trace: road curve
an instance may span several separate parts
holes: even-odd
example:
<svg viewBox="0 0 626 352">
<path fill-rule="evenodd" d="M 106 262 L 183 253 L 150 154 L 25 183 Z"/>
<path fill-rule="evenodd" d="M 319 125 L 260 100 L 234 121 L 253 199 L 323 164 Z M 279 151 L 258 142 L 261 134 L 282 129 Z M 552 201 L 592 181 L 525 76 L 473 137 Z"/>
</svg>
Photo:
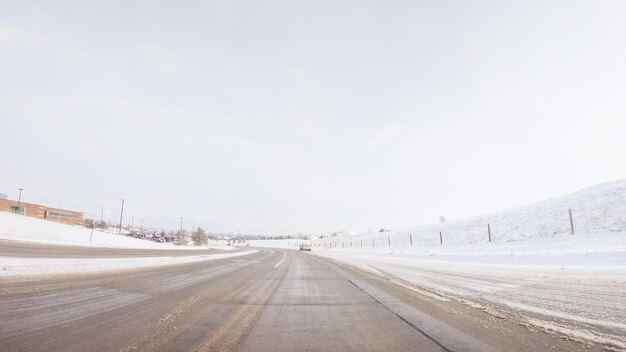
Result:
<svg viewBox="0 0 626 352">
<path fill-rule="evenodd" d="M 242 257 L 148 269 L 80 275 L 70 280 L 67 276 L 40 279 L 0 282 L 0 351 L 459 351 L 494 351 L 535 350 L 552 342 L 550 338 L 534 337 L 522 327 L 513 332 L 521 342 L 505 343 L 511 339 L 506 336 L 495 337 L 475 329 L 471 331 L 428 312 L 436 304 L 416 297 L 416 293 L 360 271 L 292 250 L 260 249 L 258 253 Z M 567 350 L 571 345 L 557 345 L 552 350 Z M 494 349 L 493 343 L 501 344 Z"/>
</svg>

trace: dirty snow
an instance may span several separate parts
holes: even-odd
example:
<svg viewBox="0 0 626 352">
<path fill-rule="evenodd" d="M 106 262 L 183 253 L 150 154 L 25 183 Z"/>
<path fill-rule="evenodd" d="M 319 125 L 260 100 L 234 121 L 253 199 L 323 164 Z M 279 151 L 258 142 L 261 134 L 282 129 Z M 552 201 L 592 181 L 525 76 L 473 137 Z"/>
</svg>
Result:
<svg viewBox="0 0 626 352">
<path fill-rule="evenodd" d="M 192 256 L 148 257 L 126 258 L 30 258 L 0 257 L 0 277 L 7 277 L 41 275 L 95 272 L 102 271 L 117 270 L 155 266 L 180 264 L 244 256 L 258 252 L 257 250 L 249 250 L 239 252 Z"/>
</svg>

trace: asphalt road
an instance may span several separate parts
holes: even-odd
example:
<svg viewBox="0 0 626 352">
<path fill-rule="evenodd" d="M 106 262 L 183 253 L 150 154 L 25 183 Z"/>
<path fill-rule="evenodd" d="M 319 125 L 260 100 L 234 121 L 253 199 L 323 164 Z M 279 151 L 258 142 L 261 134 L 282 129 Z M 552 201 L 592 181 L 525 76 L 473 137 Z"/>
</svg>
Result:
<svg viewBox="0 0 626 352">
<path fill-rule="evenodd" d="M 319 258 L 311 254 L 288 250 L 259 249 L 258 253 L 242 257 L 156 268 L 12 281 L 0 281 L 0 351 L 355 351 L 498 351 L 583 350 L 583 345 L 496 319 L 485 313 L 454 302 L 442 302 L 391 282 L 387 279 Z"/>
</svg>

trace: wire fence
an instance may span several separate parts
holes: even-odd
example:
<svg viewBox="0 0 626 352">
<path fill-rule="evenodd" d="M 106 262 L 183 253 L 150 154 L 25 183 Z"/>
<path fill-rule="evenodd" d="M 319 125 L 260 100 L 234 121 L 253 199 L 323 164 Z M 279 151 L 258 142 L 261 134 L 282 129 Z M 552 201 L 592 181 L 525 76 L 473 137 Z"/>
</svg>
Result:
<svg viewBox="0 0 626 352">
<path fill-rule="evenodd" d="M 322 248 L 395 248 L 460 245 L 495 242 L 510 242 L 571 235 L 610 232 L 623 232 L 626 236 L 626 201 L 614 206 L 562 208 L 558 210 L 527 207 L 473 219 L 445 222 L 397 232 L 390 231 L 347 236 L 333 236 L 313 240 L 312 246 Z"/>
</svg>

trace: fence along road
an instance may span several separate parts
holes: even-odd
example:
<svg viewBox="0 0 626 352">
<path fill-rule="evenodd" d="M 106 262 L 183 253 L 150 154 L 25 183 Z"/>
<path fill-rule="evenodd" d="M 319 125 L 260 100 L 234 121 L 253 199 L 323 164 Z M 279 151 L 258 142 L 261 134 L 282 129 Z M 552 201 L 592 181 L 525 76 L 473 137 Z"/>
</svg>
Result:
<svg viewBox="0 0 626 352">
<path fill-rule="evenodd" d="M 490 242 L 502 242 L 528 240 L 549 237 L 589 233 L 618 232 L 626 229 L 626 207 L 622 204 L 614 207 L 608 206 L 590 209 L 582 208 L 578 209 L 578 213 L 571 208 L 555 209 L 542 209 L 538 210 L 531 206 L 475 218 L 422 226 L 413 230 L 372 232 L 363 234 L 332 236 L 314 239 L 312 243 L 312 247 L 325 248 L 361 248 L 366 249 L 395 247 L 399 248 L 422 247 L 445 245 L 463 245 Z"/>
</svg>

